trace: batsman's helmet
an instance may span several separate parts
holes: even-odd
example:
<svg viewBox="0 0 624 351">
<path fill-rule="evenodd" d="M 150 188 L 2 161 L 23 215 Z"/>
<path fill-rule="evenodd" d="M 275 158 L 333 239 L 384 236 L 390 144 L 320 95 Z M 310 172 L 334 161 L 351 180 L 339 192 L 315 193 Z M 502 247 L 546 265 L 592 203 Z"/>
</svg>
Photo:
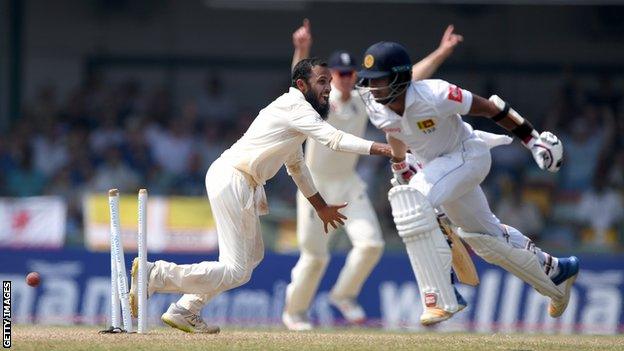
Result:
<svg viewBox="0 0 624 351">
<path fill-rule="evenodd" d="M 373 79 L 388 77 L 389 81 L 388 86 L 375 88 L 381 90 L 381 89 L 390 88 L 390 93 L 383 97 L 375 98 L 375 101 L 383 104 L 387 104 L 393 101 L 406 90 L 411 80 L 411 73 L 412 65 L 411 60 L 405 48 L 400 44 L 393 42 L 382 41 L 372 45 L 366 50 L 362 64 L 362 68 L 358 73 L 359 81 L 357 85 L 361 93 L 370 92 L 369 81 Z"/>
</svg>

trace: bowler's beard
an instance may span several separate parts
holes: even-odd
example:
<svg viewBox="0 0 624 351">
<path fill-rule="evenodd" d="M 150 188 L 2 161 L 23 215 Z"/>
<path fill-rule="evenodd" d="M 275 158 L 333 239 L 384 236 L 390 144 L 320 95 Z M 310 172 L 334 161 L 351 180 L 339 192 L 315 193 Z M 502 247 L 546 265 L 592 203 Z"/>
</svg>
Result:
<svg viewBox="0 0 624 351">
<path fill-rule="evenodd" d="M 329 109 L 329 103 L 323 104 L 321 103 L 312 90 L 308 90 L 304 95 L 305 98 L 320 115 L 322 119 L 326 120 L 328 115 Z"/>
</svg>

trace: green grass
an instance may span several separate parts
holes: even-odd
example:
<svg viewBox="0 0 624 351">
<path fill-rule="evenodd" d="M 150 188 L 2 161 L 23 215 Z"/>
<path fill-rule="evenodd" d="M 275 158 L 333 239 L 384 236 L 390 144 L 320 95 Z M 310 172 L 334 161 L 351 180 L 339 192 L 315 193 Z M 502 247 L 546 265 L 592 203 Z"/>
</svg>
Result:
<svg viewBox="0 0 624 351">
<path fill-rule="evenodd" d="M 193 350 L 336 350 L 344 351 L 355 350 L 460 350 L 464 351 L 479 350 L 624 350 L 624 336 L 554 335 L 438 333 L 406 332 L 389 332 L 373 329 L 347 329 L 325 330 L 301 333 L 290 332 L 280 329 L 230 329 L 226 328 L 216 335 L 197 335 L 180 332 L 167 328 L 152 329 L 148 335 L 128 334 L 98 334 L 98 329 L 93 327 L 64 327 L 18 326 L 13 329 L 13 350 L 172 350 L 176 351 Z"/>
</svg>

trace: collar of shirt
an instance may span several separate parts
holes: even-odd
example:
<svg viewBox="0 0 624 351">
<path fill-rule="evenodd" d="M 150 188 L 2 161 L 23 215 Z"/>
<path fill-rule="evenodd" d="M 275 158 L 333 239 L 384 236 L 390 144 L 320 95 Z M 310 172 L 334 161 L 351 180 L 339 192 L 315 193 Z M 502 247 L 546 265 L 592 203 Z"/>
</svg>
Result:
<svg viewBox="0 0 624 351">
<path fill-rule="evenodd" d="M 416 101 L 416 96 L 415 89 L 413 85 L 413 80 L 408 86 L 406 90 L 405 105 L 405 111 L 410 106 Z"/>
<path fill-rule="evenodd" d="M 405 116 L 408 108 L 410 106 L 416 102 L 416 94 L 413 80 L 408 86 L 406 90 L 405 104 L 403 116 Z M 402 116 L 399 115 L 392 110 L 387 105 L 383 105 L 379 104 L 385 113 L 388 118 L 395 119 L 402 119 Z"/>
<path fill-rule="evenodd" d="M 288 94 L 293 96 L 294 98 L 303 99 L 305 100 L 305 96 L 303 94 L 299 89 L 292 87 L 290 87 L 288 93 Z"/>
</svg>

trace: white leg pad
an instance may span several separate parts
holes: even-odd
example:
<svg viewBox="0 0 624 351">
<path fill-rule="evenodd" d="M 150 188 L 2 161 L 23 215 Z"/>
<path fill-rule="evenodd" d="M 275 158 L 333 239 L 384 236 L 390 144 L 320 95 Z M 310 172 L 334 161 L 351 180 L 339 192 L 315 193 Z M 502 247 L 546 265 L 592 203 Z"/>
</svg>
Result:
<svg viewBox="0 0 624 351">
<path fill-rule="evenodd" d="M 451 256 L 451 250 L 439 227 L 435 213 L 427 198 L 412 186 L 400 185 L 392 188 L 388 194 L 396 227 L 399 234 L 406 246 L 411 265 L 419 285 L 423 307 L 437 307 L 451 313 L 458 311 L 458 304 L 450 278 Z"/>
<path fill-rule="evenodd" d="M 488 262 L 499 266 L 505 269 L 536 289 L 540 294 L 556 299 L 560 299 L 564 296 L 564 291 L 556 286 L 544 272 L 537 256 L 531 251 L 524 249 L 516 248 L 502 239 L 489 235 L 478 233 L 470 233 L 459 228 L 458 235 L 469 244 L 478 255 Z"/>
</svg>

